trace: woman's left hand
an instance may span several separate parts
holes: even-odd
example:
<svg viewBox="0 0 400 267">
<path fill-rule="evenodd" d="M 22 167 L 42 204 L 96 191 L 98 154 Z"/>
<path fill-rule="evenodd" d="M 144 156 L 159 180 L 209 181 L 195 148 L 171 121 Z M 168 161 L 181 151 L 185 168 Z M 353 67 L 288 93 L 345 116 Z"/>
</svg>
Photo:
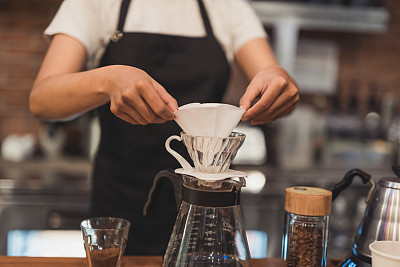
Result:
<svg viewBox="0 0 400 267">
<path fill-rule="evenodd" d="M 246 110 L 242 118 L 243 121 L 251 120 L 251 124 L 263 124 L 271 122 L 287 114 L 293 110 L 299 99 L 298 89 L 295 82 L 285 70 L 278 65 L 271 65 L 261 70 L 254 76 L 246 90 L 245 94 L 240 98 L 240 106 Z M 252 105 L 253 102 L 258 99 L 258 101 Z"/>
</svg>

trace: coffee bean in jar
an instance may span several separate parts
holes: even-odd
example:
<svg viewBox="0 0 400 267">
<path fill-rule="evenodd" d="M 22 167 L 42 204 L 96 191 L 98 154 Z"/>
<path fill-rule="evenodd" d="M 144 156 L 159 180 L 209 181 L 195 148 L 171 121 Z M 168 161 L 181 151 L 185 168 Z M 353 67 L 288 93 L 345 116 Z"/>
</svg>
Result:
<svg viewBox="0 0 400 267">
<path fill-rule="evenodd" d="M 287 188 L 285 194 L 285 208 L 286 212 L 285 223 L 285 228 L 283 241 L 282 256 L 287 267 L 313 267 L 326 266 L 327 262 L 326 256 L 327 248 L 328 227 L 329 215 L 331 211 L 332 195 L 330 191 L 323 189 L 311 187 L 298 186 Z"/>
</svg>

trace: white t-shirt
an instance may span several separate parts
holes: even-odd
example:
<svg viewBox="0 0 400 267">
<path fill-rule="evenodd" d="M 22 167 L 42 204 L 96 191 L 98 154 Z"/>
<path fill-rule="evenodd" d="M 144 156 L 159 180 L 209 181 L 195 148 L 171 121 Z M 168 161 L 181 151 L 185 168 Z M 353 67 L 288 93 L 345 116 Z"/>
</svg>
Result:
<svg viewBox="0 0 400 267">
<path fill-rule="evenodd" d="M 120 9 L 122 0 L 64 0 L 52 22 L 45 31 L 45 35 L 50 36 L 59 33 L 63 33 L 75 38 L 85 46 L 87 54 L 87 68 L 91 69 L 97 66 L 113 33 L 117 27 Z M 143 32 L 194 37 L 206 36 L 206 33 L 197 0 L 131 0 L 123 31 L 128 32 Z M 247 42 L 256 38 L 266 38 L 266 33 L 261 23 L 252 8 L 246 0 L 203 0 L 215 36 L 221 45 L 224 51 L 233 71 L 229 87 L 238 82 L 244 84 L 243 79 L 233 63 L 234 54 Z"/>
<path fill-rule="evenodd" d="M 80 41 L 85 47 L 87 51 L 89 68 L 96 67 L 110 39 L 117 26 L 120 8 L 121 0 L 64 0 L 54 19 L 45 31 L 45 34 L 50 36 L 59 33 L 70 35 Z M 133 31 L 197 37 L 206 35 L 197 0 L 132 0 L 128 12 L 123 31 L 128 32 Z M 222 46 L 229 61 L 233 60 L 233 54 L 241 48 L 248 41 L 255 38 L 265 38 L 266 34 L 262 25 L 249 4 L 244 0 L 203 0 L 206 9 L 213 29 L 214 34 Z"/>
</svg>

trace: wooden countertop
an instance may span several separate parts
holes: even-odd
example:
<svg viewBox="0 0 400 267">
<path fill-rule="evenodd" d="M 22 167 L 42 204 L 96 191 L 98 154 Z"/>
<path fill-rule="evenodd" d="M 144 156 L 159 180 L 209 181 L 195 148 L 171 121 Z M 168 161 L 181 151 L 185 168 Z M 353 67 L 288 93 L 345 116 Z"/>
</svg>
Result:
<svg viewBox="0 0 400 267">
<path fill-rule="evenodd" d="M 3 267 L 29 266 L 40 267 L 48 267 L 52 266 L 63 267 L 87 267 L 86 258 L 72 258 L 50 257 L 22 257 L 0 256 L 0 266 Z M 161 266 L 162 256 L 123 256 L 122 263 L 121 267 L 128 267 L 132 266 L 139 267 L 155 267 Z M 269 258 L 265 259 L 253 259 L 253 267 L 282 267 L 280 259 L 274 258 Z M 327 267 L 334 267 L 335 265 L 330 261 Z"/>
</svg>

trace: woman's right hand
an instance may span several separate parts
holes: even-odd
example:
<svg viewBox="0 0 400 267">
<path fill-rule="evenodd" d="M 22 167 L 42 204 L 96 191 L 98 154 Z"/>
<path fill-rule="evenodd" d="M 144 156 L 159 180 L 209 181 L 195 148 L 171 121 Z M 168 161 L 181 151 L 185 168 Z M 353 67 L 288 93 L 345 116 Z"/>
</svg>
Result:
<svg viewBox="0 0 400 267">
<path fill-rule="evenodd" d="M 122 119 L 132 124 L 138 124 L 145 125 L 151 123 L 163 123 L 174 118 L 174 111 L 178 109 L 177 101 L 157 82 L 142 70 L 133 67 L 121 65 L 111 65 L 103 68 L 109 78 L 108 82 L 104 88 L 104 93 L 107 94 L 110 101 L 110 109 L 113 114 Z"/>
<path fill-rule="evenodd" d="M 35 116 L 44 120 L 56 120 L 73 118 L 83 113 L 105 104 L 111 101 L 111 111 L 120 118 L 130 123 L 135 124 L 161 123 L 174 118 L 173 112 L 177 110 L 177 102 L 166 90 L 145 72 L 134 67 L 119 65 L 113 65 L 86 71 L 84 71 L 87 55 L 84 45 L 72 37 L 62 34 L 57 34 L 52 41 L 30 94 L 30 109 Z"/>
</svg>

